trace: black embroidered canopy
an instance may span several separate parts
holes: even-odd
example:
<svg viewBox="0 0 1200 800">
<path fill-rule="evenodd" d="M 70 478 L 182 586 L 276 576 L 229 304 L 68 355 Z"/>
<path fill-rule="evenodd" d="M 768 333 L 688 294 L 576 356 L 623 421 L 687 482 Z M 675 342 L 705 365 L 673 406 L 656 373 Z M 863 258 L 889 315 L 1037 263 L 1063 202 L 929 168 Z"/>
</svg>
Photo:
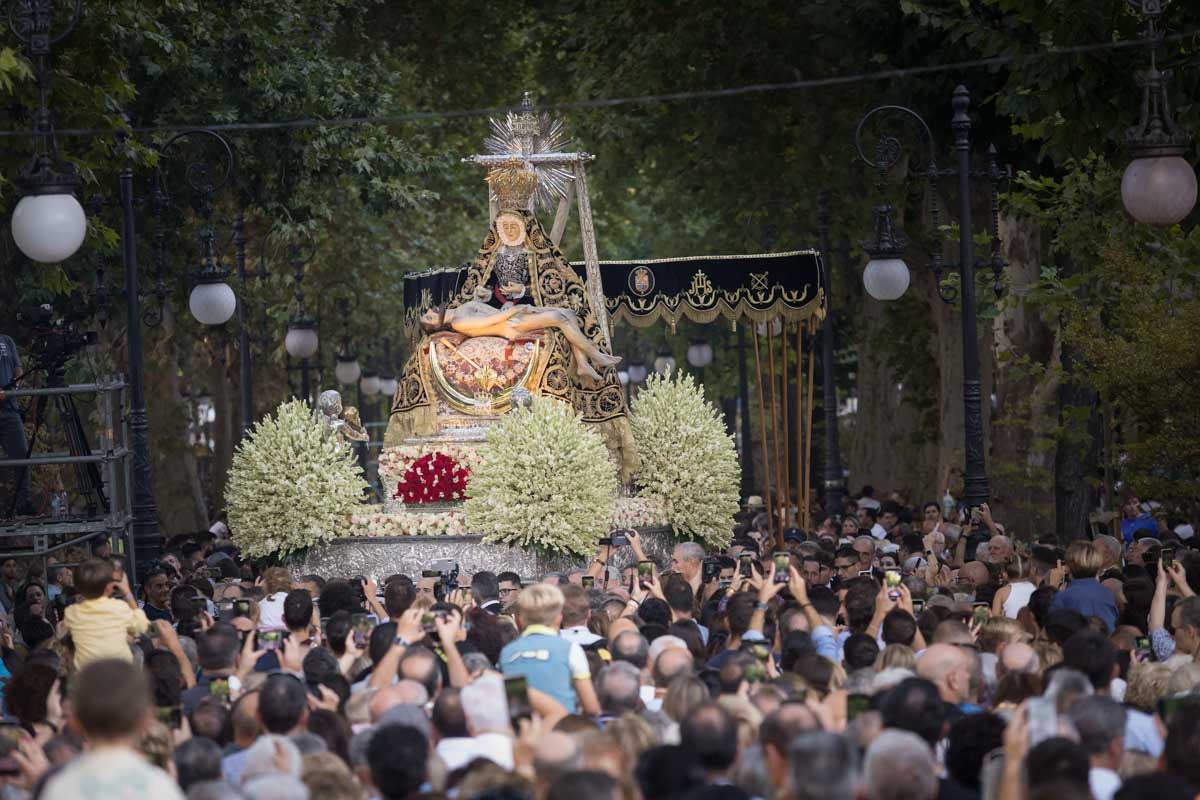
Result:
<svg viewBox="0 0 1200 800">
<path fill-rule="evenodd" d="M 804 250 L 776 254 L 700 256 L 654 260 L 600 261 L 602 286 L 610 319 L 645 327 L 664 321 L 673 327 L 682 319 L 708 324 L 721 316 L 733 323 L 744 318 L 756 323 L 782 318 L 786 323 L 824 317 L 826 284 L 822 258 L 816 250 Z M 404 299 L 407 315 L 414 317 L 432 305 L 446 303 L 454 297 L 466 276 L 465 267 L 408 273 L 404 278 Z M 576 271 L 583 275 L 583 263 L 572 263 Z"/>
</svg>

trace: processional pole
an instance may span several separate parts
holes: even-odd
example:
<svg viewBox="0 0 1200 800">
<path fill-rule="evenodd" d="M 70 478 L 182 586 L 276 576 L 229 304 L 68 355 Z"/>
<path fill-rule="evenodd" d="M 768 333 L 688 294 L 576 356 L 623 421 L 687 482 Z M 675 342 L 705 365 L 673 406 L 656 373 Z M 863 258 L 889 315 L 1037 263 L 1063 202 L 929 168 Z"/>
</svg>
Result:
<svg viewBox="0 0 1200 800">
<path fill-rule="evenodd" d="M 771 532 L 774 532 L 775 517 L 773 508 L 772 489 L 772 468 L 769 453 L 767 430 L 767 420 L 763 387 L 763 375 L 759 343 L 759 336 L 756 329 L 753 334 L 759 412 L 761 447 L 765 488 L 764 492 Z"/>
</svg>

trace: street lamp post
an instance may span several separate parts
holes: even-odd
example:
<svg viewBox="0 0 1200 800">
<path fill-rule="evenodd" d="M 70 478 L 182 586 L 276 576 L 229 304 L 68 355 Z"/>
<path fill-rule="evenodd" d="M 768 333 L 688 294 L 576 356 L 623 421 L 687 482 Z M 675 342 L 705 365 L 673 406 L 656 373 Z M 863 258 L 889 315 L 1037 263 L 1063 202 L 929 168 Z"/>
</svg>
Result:
<svg viewBox="0 0 1200 800">
<path fill-rule="evenodd" d="M 825 268 L 825 289 L 826 315 L 822 328 L 822 373 L 823 411 L 825 432 L 824 487 L 825 491 L 824 500 L 825 514 L 840 518 L 845 490 L 839 447 L 838 414 L 834 358 L 835 347 L 831 279 L 833 263 L 830 239 L 830 193 L 823 189 L 818 195 L 818 230 L 819 244 Z"/>
<path fill-rule="evenodd" d="M 315 253 L 315 244 L 308 235 L 308 251 L 301 251 L 299 245 L 294 242 L 288 244 L 288 261 L 293 273 L 295 308 L 289 320 L 284 345 L 290 357 L 300 360 L 301 378 L 301 395 L 307 404 L 312 405 L 312 397 L 310 381 L 310 358 L 318 352 L 320 342 L 317 329 L 312 319 L 307 316 L 305 306 L 305 294 L 303 290 L 303 280 L 306 263 Z"/>
<path fill-rule="evenodd" d="M 1123 204 L 1130 215 L 1143 224 L 1167 226 L 1179 223 L 1191 213 L 1197 201 L 1197 177 L 1191 165 L 1185 158 L 1191 142 L 1190 132 L 1176 123 L 1171 112 L 1168 87 L 1172 71 L 1158 69 L 1157 48 L 1163 35 L 1157 24 L 1167 4 L 1161 0 L 1127 0 L 1130 6 L 1146 20 L 1145 39 L 1151 43 L 1149 68 L 1136 74 L 1136 82 L 1142 93 L 1140 121 L 1125 132 L 1126 143 L 1133 156 L 1123 175 L 1121 188 Z"/>
<path fill-rule="evenodd" d="M 929 155 L 924 175 L 930 189 L 932 222 L 929 256 L 941 299 L 950 304 L 961 295 L 965 469 L 964 502 L 971 509 L 989 501 L 983 435 L 975 285 L 977 266 L 992 268 L 994 291 L 998 297 L 1002 287 L 1000 275 L 1006 265 L 1000 253 L 998 183 L 1002 176 L 996 164 L 995 147 L 989 148 L 989 164 L 983 173 L 971 172 L 969 97 L 966 87 L 959 85 L 952 94 L 952 127 L 957 166 L 945 171 L 938 169 L 933 135 L 925 121 L 916 112 L 905 107 L 890 105 L 873 108 L 860 121 L 854 138 L 860 159 L 879 172 L 878 186 L 883 193 L 887 173 L 899 162 L 902 150 L 898 138 L 886 134 L 877 141 L 873 158 L 865 154 L 862 141 L 863 129 L 873 117 L 895 113 L 918 123 Z M 864 270 L 864 284 L 869 294 L 882 301 L 900 297 L 908 283 L 908 269 L 901 257 L 905 242 L 893 228 L 893 207 L 884 200 L 875 208 L 875 239 L 864 247 L 872 257 Z M 960 285 L 957 290 L 942 284 L 942 243 L 936 190 L 939 178 L 957 176 L 959 193 L 959 261 Z M 972 231 L 970 183 L 974 176 L 988 179 L 991 192 L 991 259 L 976 264 Z"/>
<path fill-rule="evenodd" d="M 59 154 L 48 103 L 49 91 L 49 59 L 52 47 L 73 31 L 79 19 L 81 0 L 76 0 L 70 16 L 57 34 L 53 30 L 52 12 L 54 4 L 51 0 L 26 0 L 14 4 L 9 13 L 9 27 L 25 47 L 33 63 L 38 92 L 39 104 L 34 116 L 34 155 L 28 167 L 16 180 L 24 195 L 12 213 L 11 230 L 15 244 L 31 260 L 41 263 L 57 263 L 73 255 L 83 243 L 87 229 L 86 215 L 75 194 L 82 181 L 70 164 L 62 160 Z"/>
</svg>

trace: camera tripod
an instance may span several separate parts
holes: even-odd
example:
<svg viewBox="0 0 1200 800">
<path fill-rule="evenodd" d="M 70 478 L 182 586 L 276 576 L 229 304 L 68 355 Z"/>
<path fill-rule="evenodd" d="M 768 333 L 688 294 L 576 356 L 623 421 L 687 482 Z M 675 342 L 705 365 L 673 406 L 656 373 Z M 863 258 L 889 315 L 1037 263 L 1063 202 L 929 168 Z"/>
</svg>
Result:
<svg viewBox="0 0 1200 800">
<path fill-rule="evenodd" d="M 54 405 L 67 438 L 69 455 L 74 456 L 91 456 L 91 449 L 72 395 L 53 395 Z M 99 467 L 96 463 L 73 464 L 76 475 L 77 488 L 86 499 L 89 515 L 94 515 L 99 509 L 106 513 L 109 509 L 109 502 L 105 494 Z M 25 458 L 31 458 L 40 432 L 47 417 L 47 408 L 51 395 L 39 395 L 34 403 L 35 421 Z M 47 375 L 47 388 L 60 388 L 65 386 L 64 363 L 47 367 L 35 367 L 31 372 L 44 371 Z M 32 465 L 27 464 L 22 467 L 18 477 L 18 486 L 23 482 Z M 12 517 L 16 511 L 17 497 L 15 493 L 8 509 L 8 516 Z"/>
</svg>

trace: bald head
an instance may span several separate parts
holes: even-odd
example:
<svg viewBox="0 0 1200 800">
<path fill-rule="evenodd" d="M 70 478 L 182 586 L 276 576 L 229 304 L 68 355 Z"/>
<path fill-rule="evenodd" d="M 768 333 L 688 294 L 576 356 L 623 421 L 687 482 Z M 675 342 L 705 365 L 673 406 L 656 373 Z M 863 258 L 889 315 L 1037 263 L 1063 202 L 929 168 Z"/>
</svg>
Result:
<svg viewBox="0 0 1200 800">
<path fill-rule="evenodd" d="M 925 650 L 917 662 L 917 672 L 919 676 L 928 680 L 936 686 L 943 700 L 954 704 L 975 702 L 978 695 L 979 684 L 981 679 L 979 658 L 975 652 L 967 648 L 949 644 L 934 644 Z"/>
<path fill-rule="evenodd" d="M 1040 660 L 1035 650 L 1028 644 L 1021 642 L 1006 645 L 1003 650 L 1000 657 L 1001 668 L 997 671 L 1005 674 L 1010 673 L 1037 673 L 1040 668 Z"/>
<path fill-rule="evenodd" d="M 964 623 L 956 619 L 945 619 L 934 630 L 933 643 L 938 644 L 951 644 L 974 645 L 974 639 L 968 626 Z"/>
<path fill-rule="evenodd" d="M 674 678 L 690 673 L 694 666 L 693 655 L 685 648 L 674 647 L 663 651 L 653 663 L 653 674 L 655 686 L 661 688 L 666 688 Z"/>
<path fill-rule="evenodd" d="M 396 706 L 403 705 L 422 706 L 428 702 L 429 697 L 427 692 L 421 684 L 411 680 L 401 680 L 395 685 L 378 690 L 371 697 L 368 707 L 372 723 L 377 722 L 387 711 Z"/>
<path fill-rule="evenodd" d="M 533 760 L 534 773 L 538 776 L 538 780 L 549 786 L 559 777 L 580 767 L 581 755 L 576 739 L 569 735 L 555 730 L 541 736 L 537 742 Z"/>
<path fill-rule="evenodd" d="M 989 580 L 989 573 L 985 564 L 979 561 L 972 561 L 963 565 L 959 571 L 959 578 L 969 582 L 975 586 L 983 586 L 987 584 Z"/>
</svg>

